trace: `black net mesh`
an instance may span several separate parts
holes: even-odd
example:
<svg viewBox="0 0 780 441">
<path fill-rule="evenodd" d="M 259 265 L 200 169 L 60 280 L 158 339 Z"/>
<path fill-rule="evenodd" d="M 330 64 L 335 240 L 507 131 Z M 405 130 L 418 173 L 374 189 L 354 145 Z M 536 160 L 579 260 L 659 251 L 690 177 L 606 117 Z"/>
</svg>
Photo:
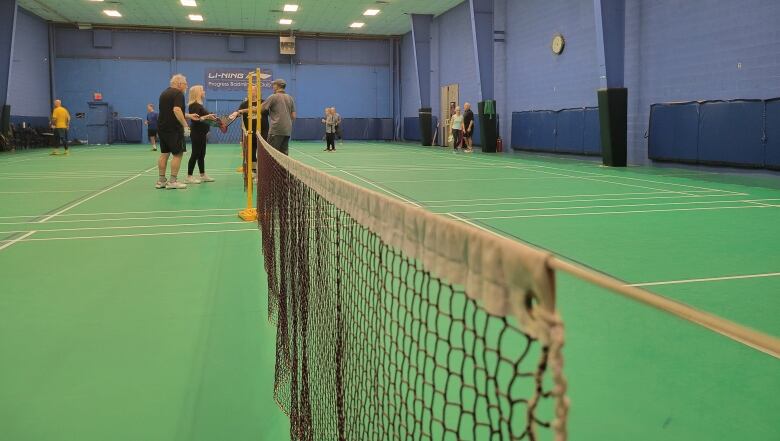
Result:
<svg viewBox="0 0 780 441">
<path fill-rule="evenodd" d="M 269 289 L 269 316 L 277 326 L 275 398 L 291 420 L 291 440 L 518 440 L 553 439 L 549 426 L 555 412 L 545 375 L 549 349 L 522 332 L 513 319 L 491 316 L 457 286 L 452 285 L 425 270 L 418 262 L 404 255 L 296 178 L 261 146 L 259 162 L 258 209 Z"/>
</svg>

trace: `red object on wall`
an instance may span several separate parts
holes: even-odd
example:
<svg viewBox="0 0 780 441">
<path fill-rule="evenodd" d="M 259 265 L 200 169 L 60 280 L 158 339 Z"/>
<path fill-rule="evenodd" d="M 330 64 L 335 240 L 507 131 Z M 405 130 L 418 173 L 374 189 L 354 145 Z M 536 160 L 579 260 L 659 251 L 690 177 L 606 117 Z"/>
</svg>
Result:
<svg viewBox="0 0 780 441">
<path fill-rule="evenodd" d="M 93 95 L 93 100 L 96 101 L 102 101 L 102 93 L 98 92 L 94 92 Z"/>
</svg>

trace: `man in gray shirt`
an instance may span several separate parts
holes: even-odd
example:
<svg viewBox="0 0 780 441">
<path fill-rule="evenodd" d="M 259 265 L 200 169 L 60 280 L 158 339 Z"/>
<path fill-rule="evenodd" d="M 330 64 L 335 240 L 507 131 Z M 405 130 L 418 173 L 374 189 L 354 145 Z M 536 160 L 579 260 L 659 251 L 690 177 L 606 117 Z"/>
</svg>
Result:
<svg viewBox="0 0 780 441">
<path fill-rule="evenodd" d="M 288 146 L 292 131 L 293 123 L 296 117 L 295 103 L 293 98 L 286 93 L 286 82 L 282 79 L 277 79 L 272 82 L 274 93 L 263 102 L 261 106 L 262 111 L 268 111 L 269 115 L 270 125 L 268 135 L 268 143 L 281 152 L 288 155 Z"/>
</svg>

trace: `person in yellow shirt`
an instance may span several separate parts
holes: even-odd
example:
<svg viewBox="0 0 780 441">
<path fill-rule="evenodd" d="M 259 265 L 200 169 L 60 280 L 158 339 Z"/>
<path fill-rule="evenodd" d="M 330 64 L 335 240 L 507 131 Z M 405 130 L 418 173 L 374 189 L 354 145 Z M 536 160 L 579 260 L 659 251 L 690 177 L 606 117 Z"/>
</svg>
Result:
<svg viewBox="0 0 780 441">
<path fill-rule="evenodd" d="M 61 100 L 55 100 L 54 107 L 51 117 L 51 126 L 54 130 L 57 144 L 51 154 L 52 155 L 59 155 L 59 144 L 61 143 L 64 148 L 64 154 L 68 156 L 68 131 L 70 120 L 69 112 L 62 105 Z"/>
</svg>

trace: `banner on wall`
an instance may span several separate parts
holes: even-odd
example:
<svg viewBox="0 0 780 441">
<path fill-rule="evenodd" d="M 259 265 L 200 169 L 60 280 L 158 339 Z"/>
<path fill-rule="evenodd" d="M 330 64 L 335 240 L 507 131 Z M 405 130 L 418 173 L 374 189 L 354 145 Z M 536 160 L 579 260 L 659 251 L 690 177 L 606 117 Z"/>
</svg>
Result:
<svg viewBox="0 0 780 441">
<path fill-rule="evenodd" d="M 206 90 L 229 91 L 246 91 L 247 87 L 247 78 L 249 73 L 255 70 L 251 68 L 207 68 L 205 75 Z M 270 89 L 273 76 L 271 70 L 261 69 L 260 80 L 262 88 Z"/>
</svg>

